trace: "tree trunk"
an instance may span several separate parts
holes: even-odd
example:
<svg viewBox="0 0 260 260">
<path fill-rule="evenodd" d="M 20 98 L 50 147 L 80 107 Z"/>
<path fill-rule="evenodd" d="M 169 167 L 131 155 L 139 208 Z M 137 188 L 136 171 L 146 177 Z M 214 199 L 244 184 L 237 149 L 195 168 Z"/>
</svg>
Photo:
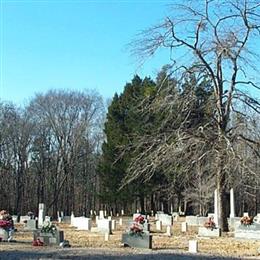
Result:
<svg viewBox="0 0 260 260">
<path fill-rule="evenodd" d="M 219 227 L 220 227 L 222 231 L 227 232 L 228 230 L 227 214 L 225 205 L 226 205 L 225 193 L 226 177 L 224 169 L 223 170 L 224 166 L 223 156 L 221 156 L 218 158 L 217 171 L 217 181 L 218 201 L 218 211 Z"/>
</svg>

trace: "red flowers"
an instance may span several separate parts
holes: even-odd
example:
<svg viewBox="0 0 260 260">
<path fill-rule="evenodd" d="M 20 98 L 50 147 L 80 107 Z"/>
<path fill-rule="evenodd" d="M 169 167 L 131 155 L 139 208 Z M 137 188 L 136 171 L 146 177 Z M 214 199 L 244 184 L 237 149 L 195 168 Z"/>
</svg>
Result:
<svg viewBox="0 0 260 260">
<path fill-rule="evenodd" d="M 141 225 L 137 223 L 132 223 L 132 225 L 130 227 L 130 232 L 133 234 L 141 234 L 143 231 L 143 229 Z"/>
<path fill-rule="evenodd" d="M 240 223 L 243 225 L 247 225 L 245 226 L 250 225 L 253 223 L 253 218 L 248 216 L 244 216 L 240 219 Z"/>
<path fill-rule="evenodd" d="M 11 228 L 12 226 L 12 222 L 7 220 L 0 220 L 0 227 L 3 228 Z"/>
<path fill-rule="evenodd" d="M 32 245 L 35 246 L 42 246 L 45 244 L 39 239 L 37 239 L 33 241 Z"/>
<path fill-rule="evenodd" d="M 141 215 L 137 216 L 134 220 L 135 222 L 140 224 L 144 224 L 145 220 L 144 222 L 144 217 Z"/>
<path fill-rule="evenodd" d="M 213 218 L 209 218 L 209 220 L 204 223 L 204 227 L 208 228 L 209 229 L 215 229 L 216 228 L 216 224 L 215 223 L 212 219 Z"/>
</svg>

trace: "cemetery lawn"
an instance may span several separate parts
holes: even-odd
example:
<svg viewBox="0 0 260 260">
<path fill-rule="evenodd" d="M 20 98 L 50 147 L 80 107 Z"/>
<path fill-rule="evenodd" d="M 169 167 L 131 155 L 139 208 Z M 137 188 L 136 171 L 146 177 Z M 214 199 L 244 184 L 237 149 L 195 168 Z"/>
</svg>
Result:
<svg viewBox="0 0 260 260">
<path fill-rule="evenodd" d="M 23 231 L 23 226 L 19 224 L 16 225 L 17 231 L 14 235 L 15 242 L 11 243 L 5 242 L 0 242 L 0 259 L 12 259 L 12 257 L 6 258 L 11 253 L 16 252 L 17 256 L 28 253 L 32 257 L 36 257 L 32 254 L 36 254 L 45 252 L 47 255 L 54 251 L 57 258 L 59 253 L 62 254 L 66 251 L 74 255 L 84 255 L 84 251 L 87 254 L 96 253 L 109 255 L 113 254 L 121 256 L 147 254 L 175 253 L 188 254 L 188 241 L 192 239 L 198 240 L 199 245 L 198 249 L 200 254 L 212 256 L 231 257 L 251 257 L 260 259 L 259 248 L 260 250 L 260 241 L 238 240 L 233 238 L 233 234 L 231 232 L 226 234 L 219 238 L 201 238 L 197 237 L 197 227 L 189 228 L 187 233 L 181 233 L 181 218 L 179 222 L 174 222 L 173 231 L 174 236 L 170 237 L 166 236 L 166 227 L 164 227 L 162 231 L 156 231 L 155 224 L 151 218 L 151 230 L 153 237 L 153 250 L 146 250 L 126 248 L 121 244 L 121 238 L 122 232 L 127 228 L 127 224 L 120 226 L 117 223 L 117 230 L 113 231 L 113 235 L 110 235 L 109 241 L 105 241 L 105 236 L 101 234 L 88 231 L 80 231 L 73 228 L 66 224 L 57 224 L 60 229 L 64 231 L 65 240 L 69 240 L 71 247 L 70 249 L 62 249 L 58 247 L 32 247 L 32 231 Z M 124 217 L 124 223 L 128 223 L 129 218 Z"/>
</svg>

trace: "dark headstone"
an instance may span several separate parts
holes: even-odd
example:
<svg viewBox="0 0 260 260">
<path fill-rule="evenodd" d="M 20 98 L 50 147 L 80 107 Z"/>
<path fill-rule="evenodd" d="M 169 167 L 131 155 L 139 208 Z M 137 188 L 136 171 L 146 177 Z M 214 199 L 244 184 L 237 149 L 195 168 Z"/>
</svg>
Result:
<svg viewBox="0 0 260 260">
<path fill-rule="evenodd" d="M 140 234 L 141 235 L 137 234 L 133 235 L 129 233 L 123 233 L 122 236 L 122 242 L 123 244 L 131 247 L 140 248 L 144 248 L 151 249 L 152 247 L 152 235 L 151 235 L 147 232 L 148 233 L 144 232 Z"/>
<path fill-rule="evenodd" d="M 45 245 L 58 245 L 62 242 L 64 241 L 64 232 L 62 231 L 56 230 L 52 233 L 48 232 L 42 232 L 39 230 L 37 230 L 33 232 L 34 240 L 40 239 L 44 244 Z"/>
</svg>

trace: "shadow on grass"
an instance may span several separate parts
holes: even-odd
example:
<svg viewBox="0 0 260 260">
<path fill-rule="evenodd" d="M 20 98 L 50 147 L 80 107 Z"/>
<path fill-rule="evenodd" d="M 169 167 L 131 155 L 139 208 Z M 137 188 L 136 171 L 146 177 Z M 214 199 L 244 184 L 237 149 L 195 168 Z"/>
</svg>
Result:
<svg viewBox="0 0 260 260">
<path fill-rule="evenodd" d="M 218 260 L 222 259 L 225 260 L 237 260 L 242 258 L 223 257 L 203 255 L 201 254 L 172 253 L 166 252 L 158 252 L 158 250 L 154 250 L 146 251 L 142 254 L 125 253 L 115 252 L 107 250 L 98 250 L 96 253 L 94 249 L 85 249 L 76 250 L 72 248 L 64 249 L 56 249 L 46 248 L 42 247 L 39 251 L 20 251 L 16 250 L 6 251 L 0 251 L 0 259 L 6 260 L 6 259 L 10 260 L 37 259 L 73 259 L 71 260 L 78 259 L 99 260 L 103 259 L 108 260 L 117 260 L 121 259 L 132 260 L 151 260 L 155 259 L 162 260 L 171 260 L 169 259 L 178 260 L 178 259 L 185 260 L 202 260 L 200 259 L 211 260 L 215 259 Z"/>
</svg>

